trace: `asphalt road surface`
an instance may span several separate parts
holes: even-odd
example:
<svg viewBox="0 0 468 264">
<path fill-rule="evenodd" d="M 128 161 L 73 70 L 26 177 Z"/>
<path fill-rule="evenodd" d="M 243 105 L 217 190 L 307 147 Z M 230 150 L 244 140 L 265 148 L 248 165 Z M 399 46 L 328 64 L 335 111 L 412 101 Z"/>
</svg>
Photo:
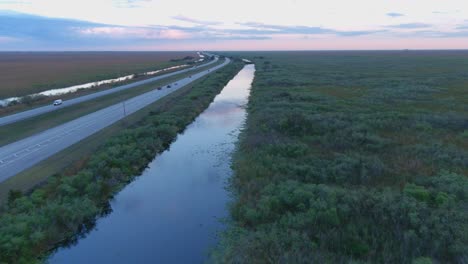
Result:
<svg viewBox="0 0 468 264">
<path fill-rule="evenodd" d="M 198 68 L 206 66 L 216 62 L 216 59 L 207 63 L 174 72 L 161 75 L 151 78 L 124 85 L 120 86 L 110 89 L 99 92 L 94 93 L 87 95 L 64 101 L 61 105 L 57 106 L 49 105 L 44 106 L 21 112 L 3 117 L 0 117 L 0 126 L 6 125 L 49 112 L 53 111 L 76 104 L 90 100 L 107 95 L 138 86 L 156 81 L 175 75 L 193 70 L 194 68 Z"/>
<path fill-rule="evenodd" d="M 76 119 L 16 142 L 7 145 L 0 148 L 0 183 L 24 170 L 29 168 L 47 158 L 120 120 L 126 116 L 139 110 L 165 96 L 202 77 L 228 64 L 231 60 L 227 59 L 221 64 L 204 71 L 174 82 L 170 84 L 171 88 L 164 86 L 162 90 L 155 89 L 151 91 Z"/>
</svg>

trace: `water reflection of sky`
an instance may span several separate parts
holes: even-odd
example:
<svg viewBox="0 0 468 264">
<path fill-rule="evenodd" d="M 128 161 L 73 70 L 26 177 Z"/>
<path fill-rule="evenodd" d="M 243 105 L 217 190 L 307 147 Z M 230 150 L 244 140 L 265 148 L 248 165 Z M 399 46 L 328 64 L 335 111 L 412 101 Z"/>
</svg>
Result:
<svg viewBox="0 0 468 264">
<path fill-rule="evenodd" d="M 95 229 L 86 237 L 70 248 L 63 248 L 50 258 L 50 263 L 202 263 L 208 250 L 216 241 L 215 233 L 223 227 L 218 218 L 227 217 L 226 203 L 230 197 L 225 189 L 226 181 L 231 174 L 230 159 L 240 128 L 244 122 L 245 116 L 244 104 L 246 104 L 254 72 L 254 65 L 247 65 L 223 90 L 215 99 L 208 109 L 199 116 L 177 139 L 168 150 L 156 157 L 142 175 L 122 190 L 111 203 L 113 213 L 98 220 Z"/>
</svg>

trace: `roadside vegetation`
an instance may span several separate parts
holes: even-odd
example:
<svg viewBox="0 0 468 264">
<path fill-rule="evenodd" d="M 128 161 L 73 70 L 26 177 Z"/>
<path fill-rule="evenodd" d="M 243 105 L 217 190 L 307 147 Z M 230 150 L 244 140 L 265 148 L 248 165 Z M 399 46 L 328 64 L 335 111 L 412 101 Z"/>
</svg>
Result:
<svg viewBox="0 0 468 264">
<path fill-rule="evenodd" d="M 216 263 L 468 263 L 468 52 L 463 51 L 391 52 L 251 52 L 226 54 L 253 61 L 256 65 L 256 73 L 248 108 L 248 120 L 234 159 L 234 174 L 231 184 L 235 199 L 231 207 L 232 221 L 213 257 Z"/>
<path fill-rule="evenodd" d="M 0 216 L 0 262 L 13 263 L 29 263 L 42 262 L 49 252 L 57 243 L 70 240 L 86 233 L 93 226 L 95 218 L 109 211 L 109 199 L 144 170 L 147 165 L 157 154 L 168 148 L 170 144 L 180 132 L 202 112 L 230 79 L 241 69 L 242 63 L 235 62 L 228 65 L 194 84 L 192 88 L 161 104 L 153 105 L 150 113 L 109 139 L 92 154 L 71 170 L 50 177 L 46 183 L 27 194 L 12 190 Z"/>
</svg>

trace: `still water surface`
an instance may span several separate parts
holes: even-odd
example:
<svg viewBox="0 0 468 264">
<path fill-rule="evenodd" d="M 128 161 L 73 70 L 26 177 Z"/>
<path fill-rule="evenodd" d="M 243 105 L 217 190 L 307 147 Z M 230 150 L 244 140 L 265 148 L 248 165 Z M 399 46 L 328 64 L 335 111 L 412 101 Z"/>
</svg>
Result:
<svg viewBox="0 0 468 264">
<path fill-rule="evenodd" d="M 244 107 L 247 102 L 255 70 L 253 65 L 246 65 L 226 86 L 210 105 L 177 139 L 167 150 L 153 160 L 143 174 L 117 194 L 111 203 L 112 211 L 109 215 L 97 220 L 95 229 L 71 247 L 58 249 L 49 259 L 49 263 L 201 263 L 206 259 L 208 250 L 217 242 L 216 234 L 224 227 L 219 219 L 228 216 L 227 205 L 229 194 L 225 189 L 227 180 L 231 175 L 230 160 L 240 130 L 244 124 L 246 113 Z"/>
</svg>

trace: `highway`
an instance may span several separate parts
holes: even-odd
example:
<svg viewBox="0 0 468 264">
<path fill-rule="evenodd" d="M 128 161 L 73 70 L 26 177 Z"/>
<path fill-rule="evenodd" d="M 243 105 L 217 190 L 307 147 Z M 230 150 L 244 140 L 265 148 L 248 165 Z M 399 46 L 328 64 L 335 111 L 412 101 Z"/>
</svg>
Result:
<svg viewBox="0 0 468 264">
<path fill-rule="evenodd" d="M 74 144 L 99 131 L 115 123 L 123 118 L 127 115 L 131 114 L 153 103 L 159 99 L 212 72 L 228 64 L 231 60 L 227 59 L 221 64 L 213 67 L 208 70 L 194 74 L 190 77 L 178 80 L 170 84 L 171 88 L 164 87 L 160 90 L 156 89 L 84 116 L 47 130 L 37 134 L 2 147 L 0 149 L 0 183 L 24 170 L 28 169 L 43 160 Z"/>
<path fill-rule="evenodd" d="M 153 82 L 175 75 L 186 72 L 215 63 L 218 60 L 216 59 L 207 63 L 193 67 L 161 75 L 147 79 L 124 85 L 119 86 L 114 88 L 90 94 L 68 100 L 64 101 L 62 105 L 57 106 L 53 106 L 52 104 L 40 107 L 10 115 L 2 117 L 0 117 L 0 126 L 6 125 L 49 112 L 54 111 L 76 104 L 121 91 L 145 84 Z"/>
</svg>

